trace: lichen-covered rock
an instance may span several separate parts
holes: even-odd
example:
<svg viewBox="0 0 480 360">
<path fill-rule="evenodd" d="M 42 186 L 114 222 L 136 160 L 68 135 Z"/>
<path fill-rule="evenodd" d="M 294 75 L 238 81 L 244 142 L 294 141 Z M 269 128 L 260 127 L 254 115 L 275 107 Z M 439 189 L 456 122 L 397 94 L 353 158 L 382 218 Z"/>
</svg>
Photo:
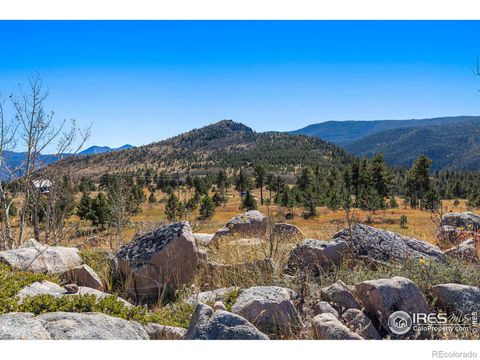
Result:
<svg viewBox="0 0 480 360">
<path fill-rule="evenodd" d="M 183 339 L 186 333 L 186 329 L 183 328 L 164 325 L 162 325 L 155 323 L 150 323 L 142 326 L 146 332 L 151 340 L 179 340 Z"/>
<path fill-rule="evenodd" d="M 0 316 L 0 340 L 47 340 L 51 339 L 50 335 L 43 326 L 41 322 L 35 318 L 33 314 L 29 313 L 8 313 Z"/>
<path fill-rule="evenodd" d="M 329 286 L 325 287 L 321 289 L 321 298 L 326 301 L 335 305 L 338 309 L 343 310 L 352 308 L 357 309 L 361 309 L 361 306 L 358 302 L 355 296 L 349 287 L 345 283 L 339 280 L 337 282 Z"/>
<path fill-rule="evenodd" d="M 348 309 L 342 314 L 342 318 L 350 329 L 361 336 L 366 339 L 371 339 L 375 340 L 382 339 L 380 335 L 373 325 L 371 321 L 361 310 L 355 309 Z"/>
<path fill-rule="evenodd" d="M 236 314 L 221 310 L 214 311 L 210 306 L 203 304 L 198 304 L 193 315 L 188 329 L 184 338 L 191 340 L 268 340 L 268 336 L 261 332 L 252 324 L 247 320 Z"/>
<path fill-rule="evenodd" d="M 357 224 L 349 228 L 347 228 L 334 235 L 333 240 L 342 241 L 346 242 L 351 249 L 355 257 L 364 256 L 380 261 L 386 262 L 393 261 L 404 261 L 408 259 L 416 259 L 427 258 L 433 260 L 443 260 L 446 256 L 438 247 L 421 240 L 402 236 L 396 233 L 361 224 Z"/>
<path fill-rule="evenodd" d="M 321 302 L 316 303 L 313 308 L 314 315 L 318 315 L 324 313 L 330 313 L 336 317 L 337 319 L 339 316 L 338 311 L 334 309 L 328 302 L 324 301 L 319 301 Z"/>
<path fill-rule="evenodd" d="M 113 317 L 100 313 L 78 313 L 54 312 L 40 315 L 36 317 L 54 340 L 149 340 L 148 335 L 140 324 L 134 321 L 129 321 L 119 318 Z"/>
<path fill-rule="evenodd" d="M 312 239 L 306 239 L 294 248 L 290 253 L 285 272 L 288 274 L 293 274 L 297 271 L 303 269 L 313 273 L 315 275 L 321 274 L 321 272 L 334 266 L 339 266 L 349 253 L 350 249 L 345 241 L 329 241 L 329 242 Z"/>
<path fill-rule="evenodd" d="M 104 291 L 104 287 L 102 281 L 95 271 L 89 266 L 85 264 L 81 265 L 81 266 L 73 268 L 62 274 L 62 279 L 69 283 L 74 283 L 80 286 L 84 286 L 95 289 L 100 291 Z"/>
<path fill-rule="evenodd" d="M 368 316 L 374 323 L 377 328 L 382 328 L 389 333 L 388 318 L 393 312 L 402 310 L 410 314 L 415 313 L 429 313 L 429 308 L 423 295 L 417 285 L 409 279 L 401 277 L 394 277 L 390 279 L 380 279 L 361 282 L 355 286 L 357 294 L 363 305 Z"/>
<path fill-rule="evenodd" d="M 236 216 L 229 221 L 224 228 L 219 229 L 214 235 L 213 239 L 211 240 L 210 245 L 214 246 L 218 246 L 220 241 L 227 239 L 252 238 L 263 238 L 266 232 L 267 222 L 267 216 L 256 210 L 252 210 Z"/>
<path fill-rule="evenodd" d="M 292 301 L 296 295 L 291 289 L 274 286 L 257 286 L 242 290 L 232 307 L 233 312 L 243 317 L 255 325 L 261 331 L 268 334 L 272 334 L 289 335 L 303 326 L 300 316 L 295 307 Z"/>
<path fill-rule="evenodd" d="M 139 237 L 122 247 L 117 254 L 120 271 L 126 279 L 126 289 L 129 294 L 137 298 L 155 298 L 166 289 L 175 289 L 182 285 L 190 283 L 195 275 L 199 261 L 198 250 L 188 222 L 178 222 L 161 227 L 145 235 Z"/>
<path fill-rule="evenodd" d="M 432 287 L 432 294 L 437 300 L 439 305 L 451 313 L 455 313 L 460 315 L 471 314 L 475 312 L 480 315 L 480 288 L 477 287 L 459 284 L 450 283 L 448 284 L 440 284 Z"/>
<path fill-rule="evenodd" d="M 313 329 L 313 335 L 314 339 L 325 340 L 362 340 L 363 338 L 359 335 L 352 331 L 338 320 L 333 314 L 329 313 L 323 313 L 314 317 L 312 321 Z"/>
<path fill-rule="evenodd" d="M 19 248 L 10 250 L 0 251 L 0 261 L 7 264 L 14 269 L 25 271 L 30 271 L 38 273 L 61 274 L 71 269 L 82 265 L 83 261 L 79 254 L 78 248 L 43 245 L 32 239 Z"/>
</svg>

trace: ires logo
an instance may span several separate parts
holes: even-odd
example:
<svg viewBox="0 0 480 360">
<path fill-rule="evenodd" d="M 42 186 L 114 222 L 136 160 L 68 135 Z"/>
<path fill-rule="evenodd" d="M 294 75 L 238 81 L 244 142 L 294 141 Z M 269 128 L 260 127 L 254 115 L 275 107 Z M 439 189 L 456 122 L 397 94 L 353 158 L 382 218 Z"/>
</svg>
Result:
<svg viewBox="0 0 480 360">
<path fill-rule="evenodd" d="M 389 316 L 388 322 L 388 326 L 391 332 L 398 335 L 403 335 L 409 332 L 413 327 L 413 330 L 425 330 L 425 326 L 429 328 L 433 326 L 437 326 L 446 325 L 448 321 L 447 314 L 443 313 L 415 313 L 409 314 L 404 311 L 396 311 Z"/>
</svg>

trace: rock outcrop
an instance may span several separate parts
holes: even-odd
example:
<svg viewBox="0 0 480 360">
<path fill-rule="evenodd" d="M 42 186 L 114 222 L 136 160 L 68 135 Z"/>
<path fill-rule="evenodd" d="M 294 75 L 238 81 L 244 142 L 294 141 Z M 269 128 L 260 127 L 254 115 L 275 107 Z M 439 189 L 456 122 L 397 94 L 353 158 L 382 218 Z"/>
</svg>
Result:
<svg viewBox="0 0 480 360">
<path fill-rule="evenodd" d="M 222 301 L 227 299 L 234 293 L 239 292 L 240 288 L 232 286 L 233 287 L 221 288 L 209 291 L 201 292 L 193 295 L 188 298 L 187 301 L 190 304 L 196 304 L 201 303 L 208 304 L 212 304 L 219 300 Z"/>
<path fill-rule="evenodd" d="M 188 222 L 178 222 L 161 227 L 145 235 L 139 237 L 122 247 L 117 255 L 120 270 L 126 280 L 126 290 L 132 296 L 138 299 L 147 298 L 156 298 L 164 291 L 175 289 L 182 285 L 190 283 L 195 275 L 199 261 L 199 253 L 190 226 Z"/>
<path fill-rule="evenodd" d="M 148 339 L 148 335 L 139 323 L 133 321 L 129 321 L 99 313 L 76 313 L 54 312 L 36 316 L 28 313 L 9 313 L 0 316 L 0 340 L 45 340 L 49 339 L 58 340 L 144 340 Z"/>
<path fill-rule="evenodd" d="M 333 266 L 339 266 L 350 251 L 349 247 L 345 241 L 323 241 L 312 239 L 306 239 L 294 248 L 290 253 L 285 272 L 289 274 L 293 274 L 297 271 L 302 269 L 307 270 L 315 275 L 319 274 L 323 271 Z"/>
<path fill-rule="evenodd" d="M 338 313 L 328 302 L 324 301 L 320 301 L 314 305 L 313 310 L 314 315 L 318 315 L 324 313 L 330 313 L 336 317 L 337 318 L 339 318 L 339 314 Z"/>
<path fill-rule="evenodd" d="M 95 271 L 89 266 L 85 264 L 82 265 L 69 270 L 61 275 L 62 280 L 68 283 L 74 283 L 80 286 L 83 286 L 95 289 L 100 291 L 104 291 L 104 286 L 102 281 Z"/>
<path fill-rule="evenodd" d="M 321 298 L 326 301 L 334 305 L 341 311 L 352 308 L 357 309 L 361 309 L 361 307 L 352 291 L 345 283 L 339 280 L 337 282 L 329 286 L 325 287 L 321 289 Z"/>
<path fill-rule="evenodd" d="M 83 261 L 77 248 L 69 247 L 53 246 L 43 245 L 32 239 L 19 248 L 10 250 L 0 251 L 0 262 L 6 263 L 11 267 L 18 270 L 52 274 L 61 274 L 69 270 L 82 265 Z"/>
<path fill-rule="evenodd" d="M 289 335 L 302 327 L 302 321 L 292 301 L 296 295 L 291 289 L 274 286 L 257 286 L 248 289 L 242 290 L 232 307 L 232 311 L 248 320 L 264 333 L 271 334 Z"/>
<path fill-rule="evenodd" d="M 480 229 L 480 216 L 470 212 L 454 212 L 445 214 L 442 218 L 438 229 L 437 230 L 437 238 L 444 243 L 457 244 L 465 238 L 460 234 L 463 232 L 478 232 Z"/>
<path fill-rule="evenodd" d="M 339 241 L 343 241 L 348 244 L 355 257 L 364 256 L 381 262 L 400 261 L 404 261 L 408 259 L 418 259 L 425 258 L 433 260 L 443 260 L 445 255 L 438 247 L 421 240 L 403 236 L 393 232 L 379 229 L 369 226 L 361 224 L 355 224 L 351 228 L 347 228 L 334 235 L 333 240 Z"/>
<path fill-rule="evenodd" d="M 355 309 L 348 309 L 342 314 L 342 318 L 345 322 L 348 328 L 361 336 L 366 339 L 370 339 L 375 340 L 381 339 L 380 335 L 373 325 L 371 321 L 361 310 Z"/>
<path fill-rule="evenodd" d="M 226 225 L 215 233 L 213 238 L 210 242 L 210 245 L 214 246 L 218 246 L 220 241 L 244 238 L 263 238 L 266 232 L 267 224 L 267 216 L 256 210 L 251 210 L 233 217 Z"/>
<path fill-rule="evenodd" d="M 41 295 L 50 295 L 54 297 L 70 296 L 89 295 L 95 295 L 99 299 L 111 296 L 116 296 L 114 295 L 91 288 L 81 286 L 77 287 L 76 291 L 70 291 L 64 287 L 52 282 L 48 281 L 43 281 L 39 282 L 36 282 L 26 286 L 17 293 L 17 297 L 21 303 L 26 297 L 31 297 Z M 133 307 L 133 305 L 128 302 L 120 297 L 115 298 L 120 301 L 127 307 Z"/>
<path fill-rule="evenodd" d="M 150 340 L 179 340 L 183 339 L 186 333 L 186 329 L 177 327 L 162 325 L 155 323 L 150 323 L 143 326 L 144 329 L 148 335 Z"/>
<path fill-rule="evenodd" d="M 445 250 L 445 254 L 451 257 L 462 260 L 471 261 L 479 261 L 479 253 L 477 249 L 477 245 L 475 239 L 471 238 L 466 240 L 451 248 L 447 250 Z"/>
<path fill-rule="evenodd" d="M 440 284 L 432 287 L 432 294 L 437 300 L 439 305 L 450 313 L 454 313 L 460 315 L 471 314 L 475 312 L 480 315 L 480 288 L 472 286 L 450 283 L 452 284 Z"/>
<path fill-rule="evenodd" d="M 210 306 L 203 304 L 198 304 L 192 318 L 188 329 L 184 338 L 191 340 L 268 340 L 268 336 L 261 332 L 252 324 L 241 316 L 221 310 L 214 311 Z"/>
<path fill-rule="evenodd" d="M 273 225 L 273 236 L 275 241 L 298 241 L 306 238 L 305 237 L 301 229 L 294 225 L 286 223 L 277 223 Z"/>
<path fill-rule="evenodd" d="M 76 313 L 54 312 L 40 315 L 36 317 L 47 331 L 53 340 L 149 340 L 148 335 L 139 323 L 109 316 L 101 313 Z"/>
<path fill-rule="evenodd" d="M 377 328 L 383 328 L 387 333 L 389 330 L 387 322 L 389 317 L 393 312 L 402 310 L 408 313 L 429 313 L 429 308 L 423 295 L 417 285 L 407 278 L 399 277 L 394 277 L 390 279 L 381 279 L 365 281 L 355 285 L 356 291 L 362 303 L 369 318 L 373 321 Z"/>
<path fill-rule="evenodd" d="M 0 316 L 0 340 L 49 340 L 51 339 L 50 335 L 39 320 L 36 319 L 32 313 L 8 313 Z"/>
<path fill-rule="evenodd" d="M 322 313 L 322 314 L 315 316 L 312 321 L 313 329 L 313 335 L 314 339 L 325 340 L 362 340 L 363 338 L 359 335 L 352 331 L 346 326 L 339 321 L 333 314 L 327 313 Z"/>
</svg>

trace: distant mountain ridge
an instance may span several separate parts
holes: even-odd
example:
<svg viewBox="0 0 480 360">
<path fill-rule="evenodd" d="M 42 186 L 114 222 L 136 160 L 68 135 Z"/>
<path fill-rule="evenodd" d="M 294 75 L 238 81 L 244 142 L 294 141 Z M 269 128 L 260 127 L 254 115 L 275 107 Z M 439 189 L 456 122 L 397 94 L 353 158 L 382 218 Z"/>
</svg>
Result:
<svg viewBox="0 0 480 360">
<path fill-rule="evenodd" d="M 78 153 L 78 155 L 91 155 L 103 153 L 107 152 L 124 150 L 133 148 L 135 147 L 129 144 L 126 144 L 122 146 L 117 148 L 111 148 L 107 146 L 92 146 Z"/>
<path fill-rule="evenodd" d="M 418 156 L 425 155 L 433 160 L 432 170 L 439 170 L 446 169 L 468 171 L 480 169 L 480 136 L 480 116 L 460 116 L 413 120 L 388 120 L 366 121 L 329 121 L 324 123 L 314 124 L 289 133 L 318 137 L 336 143 L 344 148 L 353 155 L 363 157 L 370 157 L 377 153 L 383 153 L 386 161 L 392 166 L 409 167 Z"/>
<path fill-rule="evenodd" d="M 326 142 L 318 138 L 282 133 L 257 133 L 246 125 L 230 120 L 223 120 L 216 123 L 175 136 L 168 139 L 139 147 L 119 152 L 108 152 L 85 157 L 81 156 L 67 158 L 54 165 L 82 175 L 97 176 L 109 172 L 127 171 L 142 168 L 152 168 L 169 172 L 204 172 L 208 170 L 231 169 L 236 169 L 261 163 L 270 168 L 282 173 L 291 173 L 300 166 L 320 164 L 330 165 L 336 163 L 346 163 L 354 158 L 345 151 L 332 143 Z"/>
<path fill-rule="evenodd" d="M 423 119 L 395 120 L 368 120 L 328 121 L 309 125 L 303 128 L 288 132 L 292 134 L 299 134 L 309 136 L 314 136 L 319 137 L 324 140 L 333 142 L 338 145 L 344 146 L 371 134 L 392 129 L 405 128 L 420 126 L 445 125 L 448 124 L 466 122 L 474 120 L 480 120 L 480 116 L 458 116 L 454 117 L 443 117 Z"/>
<path fill-rule="evenodd" d="M 439 170 L 446 169 L 466 171 L 480 170 L 480 119 L 470 121 L 431 126 L 420 126 L 408 128 L 399 128 L 378 132 L 364 137 L 345 146 L 346 150 L 357 156 L 366 156 L 370 157 L 377 153 L 383 153 L 386 161 L 393 166 L 410 167 L 415 159 L 422 154 L 433 160 L 432 170 Z"/>
<path fill-rule="evenodd" d="M 4 158 L 6 167 L 0 168 L 0 180 L 7 180 L 10 176 L 10 172 L 15 171 L 14 177 L 22 175 L 22 164 L 26 163 L 27 156 L 27 152 L 4 151 Z M 107 146 L 92 146 L 76 154 L 76 156 L 85 156 L 130 149 L 135 147 L 129 144 L 126 144 L 117 148 L 111 148 Z M 41 154 L 39 157 L 39 166 L 46 166 L 54 163 L 63 158 L 71 157 L 74 154 L 68 153 L 64 153 L 60 154 Z"/>
</svg>

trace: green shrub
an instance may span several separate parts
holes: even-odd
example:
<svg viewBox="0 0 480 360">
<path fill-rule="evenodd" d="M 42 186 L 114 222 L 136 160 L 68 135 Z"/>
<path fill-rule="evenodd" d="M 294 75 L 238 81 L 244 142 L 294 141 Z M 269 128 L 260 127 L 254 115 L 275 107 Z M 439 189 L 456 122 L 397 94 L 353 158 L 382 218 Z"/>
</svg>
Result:
<svg viewBox="0 0 480 360">
<path fill-rule="evenodd" d="M 8 265 L 0 263 L 0 314 L 8 312 L 14 311 L 17 302 L 15 298 L 16 294 L 24 287 L 38 281 L 42 281 L 46 280 L 58 283 L 59 279 L 56 276 L 35 273 L 12 270 Z"/>
</svg>

